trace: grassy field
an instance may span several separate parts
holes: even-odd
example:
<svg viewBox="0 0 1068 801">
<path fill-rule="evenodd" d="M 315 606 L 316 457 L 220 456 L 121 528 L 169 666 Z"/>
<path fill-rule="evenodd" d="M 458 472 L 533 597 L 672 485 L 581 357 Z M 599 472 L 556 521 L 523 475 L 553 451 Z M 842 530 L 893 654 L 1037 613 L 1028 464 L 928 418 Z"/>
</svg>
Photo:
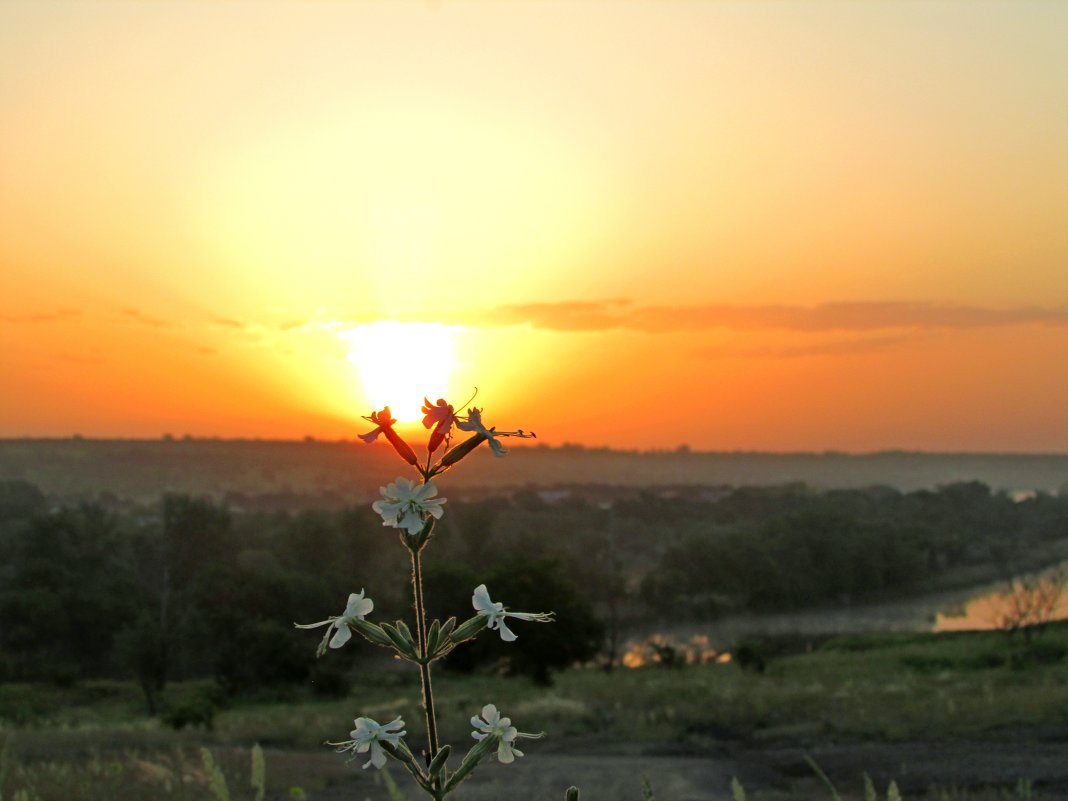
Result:
<svg viewBox="0 0 1068 801">
<path fill-rule="evenodd" d="M 982 633 L 857 635 L 831 639 L 806 649 L 805 643 L 769 642 L 752 649 L 766 659 L 765 671 L 745 670 L 734 663 L 618 670 L 612 673 L 577 668 L 558 676 L 552 688 L 495 676 L 458 676 L 442 673 L 435 681 L 443 739 L 463 747 L 470 741 L 468 719 L 486 703 L 493 702 L 526 731 L 547 731 L 551 736 L 528 749 L 528 754 L 590 753 L 647 746 L 691 754 L 737 742 L 751 748 L 798 747 L 818 749 L 822 744 L 849 741 L 883 744 L 977 738 L 1019 737 L 1030 732 L 1068 732 L 1068 624 L 1056 624 L 1028 642 L 996 632 Z M 213 798 L 211 766 L 204 763 L 203 747 L 221 768 L 235 800 L 256 797 L 250 783 L 250 750 L 258 742 L 268 754 L 267 798 L 331 798 L 345 762 L 321 744 L 328 739 L 345 739 L 357 714 L 383 720 L 402 714 L 414 741 L 420 741 L 416 675 L 392 671 L 357 674 L 348 699 L 318 700 L 296 693 L 286 700 L 235 700 L 217 712 L 211 729 L 196 727 L 176 731 L 144 715 L 140 692 L 130 684 L 98 682 L 68 688 L 34 685 L 0 685 L 0 790 L 2 801 Z M 369 798 L 387 798 L 387 788 L 367 784 Z M 172 694 L 195 693 L 198 688 L 176 686 Z"/>
</svg>

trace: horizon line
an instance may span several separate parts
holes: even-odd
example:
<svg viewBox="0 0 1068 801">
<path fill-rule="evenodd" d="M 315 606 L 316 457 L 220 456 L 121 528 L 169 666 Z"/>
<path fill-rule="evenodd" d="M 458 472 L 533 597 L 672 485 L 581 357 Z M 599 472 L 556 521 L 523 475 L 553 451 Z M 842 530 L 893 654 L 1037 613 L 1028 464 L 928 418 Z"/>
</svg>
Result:
<svg viewBox="0 0 1068 801">
<path fill-rule="evenodd" d="M 745 449 L 703 450 L 683 443 L 674 447 L 644 449 L 585 444 L 566 441 L 555 445 L 540 441 L 535 444 L 527 443 L 511 443 L 511 448 L 531 450 L 569 450 L 577 452 L 592 452 L 636 456 L 802 456 L 829 457 L 837 456 L 856 457 L 890 456 L 1029 457 L 1068 457 L 1068 451 L 994 450 L 935 450 L 900 448 L 884 448 L 854 451 L 841 449 L 777 450 Z M 126 443 L 136 444 L 163 443 L 173 444 L 188 443 L 239 444 L 244 443 L 314 445 L 346 445 L 359 443 L 358 438 L 326 438 L 309 435 L 299 438 L 269 437 L 231 437 L 215 435 L 161 435 L 157 437 L 91 436 L 74 434 L 63 436 L 0 436 L 0 445 L 11 443 Z"/>
</svg>

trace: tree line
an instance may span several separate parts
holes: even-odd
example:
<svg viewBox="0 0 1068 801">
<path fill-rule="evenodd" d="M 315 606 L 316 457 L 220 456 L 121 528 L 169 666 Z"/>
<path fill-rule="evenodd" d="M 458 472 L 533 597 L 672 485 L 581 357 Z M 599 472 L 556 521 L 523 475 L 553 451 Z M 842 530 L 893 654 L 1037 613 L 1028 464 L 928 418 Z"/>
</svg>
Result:
<svg viewBox="0 0 1068 801">
<path fill-rule="evenodd" d="M 908 494 L 889 488 L 819 491 L 798 484 L 771 488 L 679 488 L 614 492 L 592 486 L 525 491 L 474 501 L 455 497 L 427 556 L 426 593 L 431 615 L 470 617 L 472 589 L 481 583 L 515 611 L 556 611 L 554 626 L 528 626 L 508 651 L 486 637 L 447 660 L 455 670 L 502 670 L 548 681 L 552 672 L 578 661 L 612 662 L 630 625 L 662 619 L 710 619 L 733 610 L 776 610 L 815 605 L 851 603 L 933 588 L 957 571 L 984 569 L 990 577 L 1037 566 L 1052 545 L 1068 539 L 1068 497 L 1040 494 L 1018 500 L 973 481 Z M 325 692 L 345 692 L 347 675 L 375 653 L 354 646 L 316 663 L 312 639 L 292 625 L 341 613 L 348 593 L 363 590 L 375 601 L 374 619 L 392 620 L 410 615 L 408 573 L 401 549 L 383 546 L 395 534 L 368 508 L 242 512 L 210 498 L 168 494 L 153 505 L 131 510 L 106 498 L 55 506 L 32 483 L 0 481 L 0 681 L 73 681 L 93 677 L 132 678 L 140 682 L 151 709 L 169 681 L 209 677 L 226 693 L 239 694 L 273 686 L 307 685 Z"/>
</svg>

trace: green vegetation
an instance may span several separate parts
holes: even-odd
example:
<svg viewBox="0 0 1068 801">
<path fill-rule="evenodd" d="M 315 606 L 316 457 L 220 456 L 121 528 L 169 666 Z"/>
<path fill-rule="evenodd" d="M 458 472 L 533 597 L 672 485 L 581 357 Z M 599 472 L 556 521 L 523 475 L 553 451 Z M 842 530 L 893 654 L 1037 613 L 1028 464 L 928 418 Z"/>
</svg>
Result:
<svg viewBox="0 0 1068 801">
<path fill-rule="evenodd" d="M 553 672 L 575 661 L 617 662 L 629 626 L 714 618 L 723 612 L 779 610 L 896 597 L 950 583 L 1007 577 L 1064 558 L 1068 537 L 1068 497 L 1040 495 L 1018 502 L 975 482 L 905 494 L 885 488 L 815 492 L 802 486 L 756 489 L 611 492 L 592 486 L 549 496 L 530 490 L 477 502 L 451 497 L 449 516 L 435 535 L 436 558 L 426 574 L 429 613 L 441 617 L 468 612 L 472 588 L 481 581 L 518 608 L 555 609 L 558 622 L 550 634 L 537 631 L 504 651 L 498 643 L 479 643 L 452 655 L 451 668 L 469 671 L 493 666 L 548 683 Z M 355 648 L 316 664 L 305 637 L 292 629 L 292 621 L 318 620 L 338 612 L 348 594 L 363 587 L 375 602 L 375 615 L 388 620 L 409 614 L 403 559 L 382 538 L 393 537 L 369 509 L 253 513 L 205 499 L 173 494 L 147 507 L 129 507 L 106 500 L 56 507 L 25 481 L 0 484 L 0 681 L 49 681 L 60 684 L 95 678 L 136 679 L 150 714 L 165 714 L 161 699 L 169 682 L 208 678 L 230 697 L 312 684 L 326 696 L 347 692 L 346 676 L 367 653 Z"/>
<path fill-rule="evenodd" d="M 443 674 L 435 684 L 447 738 L 467 737 L 464 721 L 490 696 L 535 728 L 553 731 L 549 748 L 566 749 L 569 743 L 662 743 L 706 747 L 725 742 L 814 744 L 851 738 L 873 741 L 999 736 L 1000 732 L 1068 726 L 1068 623 L 1050 625 L 1028 643 L 1001 633 L 873 635 L 833 638 L 812 651 L 770 656 L 763 674 L 728 664 L 621 670 L 608 674 L 594 668 L 561 672 L 550 691 L 525 680 L 492 675 Z M 291 700 L 225 701 L 215 716 L 213 730 L 195 726 L 176 732 L 145 716 L 138 688 L 131 683 L 89 682 L 73 686 L 7 685 L 0 687 L 0 735 L 4 740 L 2 798 L 27 788 L 43 799 L 57 797 L 100 798 L 205 798 L 220 781 L 198 749 L 207 748 L 235 800 L 255 797 L 260 791 L 250 777 L 266 775 L 266 796 L 283 797 L 295 786 L 311 798 L 342 776 L 343 760 L 322 746 L 323 733 L 351 728 L 353 708 L 382 717 L 416 714 L 418 678 L 414 671 L 361 672 L 353 678 L 352 702 L 317 699 L 309 692 Z M 269 749 L 266 772 L 251 758 L 248 750 L 257 742 Z M 167 693 L 188 690 L 185 685 L 169 687 Z M 385 699 L 366 708 L 366 698 Z M 780 653 L 772 642 L 767 653 Z"/>
<path fill-rule="evenodd" d="M 435 682 L 443 739 L 467 740 L 467 721 L 489 698 L 533 729 L 552 732 L 547 749 L 578 743 L 650 744 L 700 750 L 728 740 L 756 747 L 848 740 L 879 742 L 963 738 L 1068 726 L 1068 624 L 1047 625 L 1020 637 L 1007 634 L 888 634 L 739 641 L 729 664 L 655 666 L 614 672 L 628 626 L 705 619 L 736 610 L 758 612 L 899 596 L 935 586 L 1006 575 L 1063 559 L 1068 529 L 1068 497 L 1041 494 L 1019 501 L 972 482 L 908 494 L 885 488 L 817 492 L 805 487 L 636 490 L 591 486 L 546 493 L 529 489 L 473 503 L 452 494 L 449 514 L 434 537 L 438 558 L 425 575 L 429 612 L 438 617 L 468 612 L 472 588 L 482 581 L 517 609 L 555 609 L 555 627 L 529 627 L 506 653 L 493 637 L 453 652 Z M 321 741 L 351 728 L 354 714 L 417 719 L 418 677 L 368 648 L 350 647 L 314 661 L 314 641 L 291 625 L 340 613 L 347 593 L 364 588 L 375 601 L 375 617 L 390 620 L 410 614 L 404 563 L 382 539 L 393 536 L 367 508 L 250 510 L 237 504 L 173 494 L 145 507 L 105 497 L 64 506 L 24 481 L 0 483 L 0 800 L 113 799 L 310 798 L 353 775 Z"/>
</svg>

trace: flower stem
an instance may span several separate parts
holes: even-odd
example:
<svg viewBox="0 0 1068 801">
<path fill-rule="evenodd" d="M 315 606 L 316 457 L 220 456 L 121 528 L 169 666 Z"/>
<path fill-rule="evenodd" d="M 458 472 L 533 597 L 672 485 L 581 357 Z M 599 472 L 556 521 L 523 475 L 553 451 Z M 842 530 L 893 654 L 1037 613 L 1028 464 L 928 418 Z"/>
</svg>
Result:
<svg viewBox="0 0 1068 801">
<path fill-rule="evenodd" d="M 408 548 L 411 553 L 413 590 L 416 620 L 416 628 L 418 651 L 421 661 L 419 665 L 422 690 L 422 699 L 426 717 L 429 746 L 429 758 L 433 759 L 439 749 L 430 668 L 428 658 L 425 611 L 420 553 L 420 548 Z"/>
</svg>

